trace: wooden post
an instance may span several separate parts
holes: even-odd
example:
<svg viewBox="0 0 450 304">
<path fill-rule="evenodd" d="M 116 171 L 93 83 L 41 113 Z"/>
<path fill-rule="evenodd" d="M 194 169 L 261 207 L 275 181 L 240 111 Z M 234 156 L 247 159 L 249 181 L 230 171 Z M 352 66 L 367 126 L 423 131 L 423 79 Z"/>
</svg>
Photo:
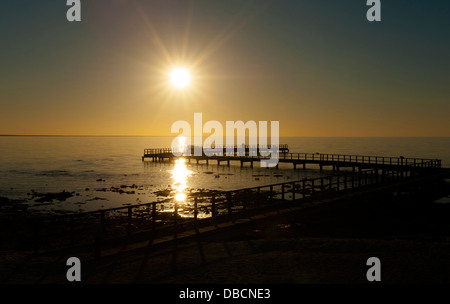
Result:
<svg viewBox="0 0 450 304">
<path fill-rule="evenodd" d="M 286 199 L 285 198 L 285 185 L 283 182 L 282 187 L 282 200 Z"/>
<path fill-rule="evenodd" d="M 321 191 L 323 194 L 324 190 L 324 179 L 325 178 L 321 177 Z"/>
<path fill-rule="evenodd" d="M 156 230 L 156 202 L 155 202 L 153 203 L 152 204 L 152 229 L 154 233 Z"/>
<path fill-rule="evenodd" d="M 261 189 L 259 186 L 257 189 L 257 202 L 256 204 L 258 208 L 260 207 L 261 203 Z"/>
<path fill-rule="evenodd" d="M 295 194 L 296 190 L 295 189 L 295 182 L 293 182 L 292 185 L 292 196 L 293 202 L 295 199 Z"/>
<path fill-rule="evenodd" d="M 311 194 L 312 196 L 315 192 L 315 181 L 313 178 L 311 181 Z"/>
<path fill-rule="evenodd" d="M 212 213 L 211 217 L 213 221 L 215 227 L 217 227 L 217 223 L 216 218 L 217 214 L 216 205 L 216 200 L 215 196 L 212 196 L 211 201 L 212 206 L 211 207 L 211 213 Z"/>
<path fill-rule="evenodd" d="M 34 254 L 38 254 L 39 252 L 39 240 L 40 234 L 39 236 L 40 224 L 40 220 L 38 219 L 36 219 L 34 223 Z"/>
<path fill-rule="evenodd" d="M 131 235 L 131 229 L 132 213 L 132 207 L 128 207 L 128 211 L 127 224 L 127 232 L 128 236 Z"/>
<path fill-rule="evenodd" d="M 212 196 L 211 199 L 211 209 L 212 217 L 214 218 L 216 215 L 216 203 L 215 196 Z"/>
<path fill-rule="evenodd" d="M 353 166 L 352 169 L 352 182 L 351 180 L 352 184 L 352 188 L 356 187 L 355 186 L 355 182 L 354 184 L 355 180 L 355 166 Z"/>
<path fill-rule="evenodd" d="M 174 216 L 174 239 L 177 239 L 178 225 L 178 205 L 179 204 L 175 203 L 174 208 L 174 213 L 173 218 Z"/>
<path fill-rule="evenodd" d="M 198 224 L 197 219 L 198 221 L 198 198 L 196 197 L 194 201 L 194 226 L 196 233 L 199 233 Z"/>
<path fill-rule="evenodd" d="M 73 245 L 74 241 L 74 216 L 72 215 L 70 215 L 70 245 Z"/>
<path fill-rule="evenodd" d="M 306 182 L 303 178 L 302 183 L 302 195 L 303 197 L 301 198 L 305 198 L 306 196 Z"/>
</svg>

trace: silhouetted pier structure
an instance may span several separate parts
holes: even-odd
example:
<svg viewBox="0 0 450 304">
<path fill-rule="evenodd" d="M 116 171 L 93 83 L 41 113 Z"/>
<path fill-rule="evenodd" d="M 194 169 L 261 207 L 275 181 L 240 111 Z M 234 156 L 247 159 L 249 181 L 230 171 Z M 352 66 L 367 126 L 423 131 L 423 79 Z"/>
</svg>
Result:
<svg viewBox="0 0 450 304">
<path fill-rule="evenodd" d="M 57 216 L 44 216 L 22 222 L 16 220 L 25 234 L 18 234 L 18 243 L 31 244 L 36 254 L 40 251 L 49 252 L 68 249 L 92 252 L 95 257 L 118 253 L 124 246 L 131 248 L 165 243 L 185 237 L 194 236 L 199 233 L 207 233 L 212 232 L 263 217 L 270 213 L 288 212 L 306 206 L 302 203 L 332 198 L 339 195 L 351 195 L 361 189 L 376 191 L 397 185 L 426 182 L 432 184 L 436 177 L 443 174 L 440 160 L 392 157 L 361 156 L 311 153 L 289 153 L 286 145 L 285 152 L 280 153 L 280 161 L 294 164 L 315 164 L 321 166 L 334 166 L 335 170 L 331 175 L 227 191 L 211 191 L 205 194 L 187 193 L 184 201 L 177 201 L 174 192 L 166 200 L 108 209 Z M 150 157 L 157 161 L 173 160 L 177 158 L 170 149 L 149 149 L 145 151 L 143 159 Z M 254 156 L 216 156 L 220 160 L 257 161 L 265 158 Z M 188 159 L 211 160 L 205 156 L 181 156 Z M 351 171 L 338 170 L 343 167 L 352 167 Z"/>
<path fill-rule="evenodd" d="M 22 223 L 21 227 L 28 231 L 29 242 L 34 245 L 34 251 L 52 252 L 66 249 L 77 250 L 86 249 L 96 257 L 118 253 L 123 246 L 145 246 L 159 244 L 202 233 L 206 233 L 244 223 L 271 213 L 287 212 L 307 206 L 302 203 L 333 198 L 340 195 L 350 195 L 359 189 L 366 189 L 370 192 L 396 185 L 434 181 L 435 176 L 443 175 L 441 170 L 431 170 L 424 174 L 414 174 L 409 170 L 402 176 L 392 171 L 382 177 L 373 169 L 356 172 L 342 172 L 316 178 L 307 178 L 300 180 L 253 187 L 229 191 L 214 191 L 205 195 L 187 193 L 186 199 L 180 203 L 174 198 L 166 200 L 59 216 L 40 217 L 30 222 Z"/>
<path fill-rule="evenodd" d="M 311 153 L 290 153 L 287 145 L 279 145 L 279 156 L 278 163 L 287 163 L 292 164 L 294 170 L 300 166 L 305 170 L 307 165 L 315 165 L 321 171 L 326 167 L 331 167 L 333 172 L 339 172 L 341 168 L 351 168 L 353 172 L 356 170 L 371 169 L 380 170 L 383 175 L 387 172 L 398 172 L 402 174 L 407 171 L 419 171 L 422 169 L 430 169 L 441 168 L 441 160 L 437 159 L 406 158 L 402 156 L 398 157 L 374 156 L 352 155 L 333 154 Z M 245 152 L 239 154 L 236 148 L 230 153 L 224 148 L 218 153 L 211 155 L 204 152 L 200 156 L 194 154 L 193 147 L 189 155 L 184 154 L 176 157 L 176 151 L 172 149 L 145 149 L 141 160 L 152 159 L 153 162 L 172 161 L 181 157 L 190 161 L 196 161 L 197 164 L 201 162 L 208 164 L 215 161 L 218 166 L 225 162 L 228 167 L 231 161 L 239 161 L 242 168 L 245 163 L 249 163 L 252 168 L 254 163 L 263 160 L 268 160 L 270 156 L 265 157 L 251 153 L 251 147 L 246 146 Z M 253 147 L 254 151 L 258 151 L 259 147 Z"/>
</svg>

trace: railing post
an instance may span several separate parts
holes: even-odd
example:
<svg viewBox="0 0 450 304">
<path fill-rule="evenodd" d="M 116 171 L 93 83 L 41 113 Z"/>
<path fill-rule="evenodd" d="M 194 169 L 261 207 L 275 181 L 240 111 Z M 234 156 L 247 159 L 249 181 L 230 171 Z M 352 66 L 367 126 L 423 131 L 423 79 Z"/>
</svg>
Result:
<svg viewBox="0 0 450 304">
<path fill-rule="evenodd" d="M 257 200 L 256 204 L 258 208 L 260 207 L 261 203 L 261 189 L 259 186 L 257 189 Z"/>
<path fill-rule="evenodd" d="M 131 234 L 132 215 L 132 208 L 131 206 L 126 209 L 128 209 L 127 224 L 127 233 L 129 237 Z"/>
<path fill-rule="evenodd" d="M 232 213 L 232 204 L 231 193 L 229 192 L 227 192 L 226 196 L 227 198 L 227 202 L 228 214 L 231 215 Z"/>
<path fill-rule="evenodd" d="M 34 254 L 38 254 L 39 252 L 39 246 L 40 228 L 40 220 L 38 219 L 36 219 L 34 223 Z"/>
<path fill-rule="evenodd" d="M 73 245 L 74 241 L 74 215 L 70 215 L 70 245 Z"/>
<path fill-rule="evenodd" d="M 354 185 L 355 179 L 355 168 L 353 165 L 352 170 L 352 175 L 351 179 L 352 189 L 355 187 L 355 183 Z"/>
<path fill-rule="evenodd" d="M 306 196 L 306 182 L 304 178 L 302 181 L 302 195 L 303 197 L 301 198 L 305 198 Z"/>
<path fill-rule="evenodd" d="M 198 227 L 198 200 L 197 196 L 194 200 L 194 227 L 197 234 L 199 232 Z"/>
<path fill-rule="evenodd" d="M 295 182 L 293 182 L 292 185 L 292 199 L 294 202 L 295 198 L 295 191 L 296 193 L 295 186 Z"/>
<path fill-rule="evenodd" d="M 213 219 L 216 215 L 216 204 L 215 204 L 216 202 L 214 194 L 211 198 L 211 209 L 212 217 Z"/>
<path fill-rule="evenodd" d="M 173 216 L 174 224 L 174 239 L 178 238 L 177 237 L 178 229 L 178 203 L 175 202 L 174 207 L 174 212 Z"/>
<path fill-rule="evenodd" d="M 156 202 L 152 203 L 152 230 L 155 231 L 156 229 Z"/>
</svg>

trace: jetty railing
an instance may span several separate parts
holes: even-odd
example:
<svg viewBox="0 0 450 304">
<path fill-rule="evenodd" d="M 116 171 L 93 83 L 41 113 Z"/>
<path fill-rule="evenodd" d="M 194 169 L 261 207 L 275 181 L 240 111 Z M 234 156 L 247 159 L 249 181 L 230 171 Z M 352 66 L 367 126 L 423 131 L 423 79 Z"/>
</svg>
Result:
<svg viewBox="0 0 450 304">
<path fill-rule="evenodd" d="M 307 161 L 319 164 L 330 164 L 334 163 L 347 164 L 377 165 L 390 166 L 399 166 L 425 168 L 441 168 L 441 160 L 437 159 L 407 158 L 402 156 L 398 157 L 377 156 L 357 155 L 333 154 L 311 153 L 299 153 L 279 152 L 279 160 L 287 160 L 303 162 Z M 233 153 L 226 152 L 226 148 L 224 148 L 222 152 L 216 153 L 215 157 L 236 157 L 252 159 L 267 159 L 271 156 L 252 155 L 250 152 L 249 147 L 247 146 L 245 155 L 240 155 L 235 149 Z M 169 149 L 144 149 L 144 157 L 148 157 L 178 153 L 177 149 L 167 148 Z M 202 157 L 208 157 L 203 152 Z M 206 150 L 206 152 L 212 152 L 207 150 Z"/>
<path fill-rule="evenodd" d="M 333 154 L 307 153 L 288 153 L 286 154 L 280 154 L 280 159 L 286 159 L 309 160 L 317 161 L 322 162 L 336 162 L 369 164 L 382 165 L 410 166 L 419 167 L 426 167 L 441 168 L 441 160 L 437 159 L 427 159 L 398 157 L 374 156 L 355 155 Z"/>
<path fill-rule="evenodd" d="M 193 156 L 196 146 L 187 146 L 183 148 L 164 148 L 144 149 L 144 155 L 172 154 L 181 152 L 185 153 L 190 150 Z M 281 153 L 289 153 L 289 148 L 287 144 L 281 144 L 277 146 L 273 146 L 269 144 L 270 145 L 246 145 L 243 147 L 246 152 L 246 155 L 250 155 L 249 151 L 257 151 L 275 149 Z M 211 151 L 214 149 L 214 151 L 220 153 L 220 155 L 229 155 L 228 151 L 234 151 L 235 155 L 237 155 L 238 147 L 234 146 L 220 146 L 216 147 L 212 144 Z M 202 155 L 206 155 L 204 154 L 209 150 L 202 147 L 196 147 L 202 149 Z"/>
<path fill-rule="evenodd" d="M 174 197 L 161 201 L 66 215 L 43 217 L 36 219 L 29 228 L 28 236 L 33 244 L 34 252 L 81 246 L 91 245 L 97 257 L 101 250 L 118 244 L 118 242 L 127 243 L 139 240 L 147 240 L 160 236 L 176 234 L 191 227 L 197 229 L 202 225 L 209 225 L 220 220 L 233 220 L 250 212 L 257 212 L 261 208 L 276 208 L 279 203 L 301 201 L 321 195 L 325 195 L 387 181 L 397 180 L 405 177 L 411 173 L 406 172 L 403 176 L 397 171 L 384 171 L 383 175 L 377 170 L 370 169 L 357 172 L 348 172 L 315 178 L 311 178 L 230 191 L 212 192 L 208 195 L 201 196 L 193 194 L 189 195 L 184 202 L 177 202 Z"/>
</svg>

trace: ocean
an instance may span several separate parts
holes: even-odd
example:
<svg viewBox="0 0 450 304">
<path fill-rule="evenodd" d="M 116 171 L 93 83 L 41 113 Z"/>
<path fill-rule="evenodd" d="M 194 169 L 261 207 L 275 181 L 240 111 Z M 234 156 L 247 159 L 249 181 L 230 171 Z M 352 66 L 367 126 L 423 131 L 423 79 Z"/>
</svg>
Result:
<svg viewBox="0 0 450 304">
<path fill-rule="evenodd" d="M 143 150 L 149 148 L 169 148 L 172 141 L 172 137 L 82 137 L 60 136 L 0 136 L 0 196 L 16 200 L 24 200 L 31 210 L 36 209 L 42 212 L 52 213 L 89 211 L 164 200 L 174 196 L 179 192 L 190 193 L 200 191 L 223 190 L 235 190 L 243 188 L 297 180 L 307 177 L 316 177 L 330 173 L 325 171 L 321 173 L 314 169 L 292 171 L 292 165 L 283 164 L 277 169 L 240 167 L 238 162 L 229 167 L 223 166 L 188 163 L 154 163 L 150 161 L 142 161 Z M 286 137 L 280 139 L 280 144 L 289 144 L 290 152 L 309 153 L 326 153 L 341 154 L 441 159 L 443 167 L 450 167 L 450 138 L 334 138 Z M 44 194 L 61 192 L 71 193 L 64 198 L 44 199 Z"/>
</svg>

